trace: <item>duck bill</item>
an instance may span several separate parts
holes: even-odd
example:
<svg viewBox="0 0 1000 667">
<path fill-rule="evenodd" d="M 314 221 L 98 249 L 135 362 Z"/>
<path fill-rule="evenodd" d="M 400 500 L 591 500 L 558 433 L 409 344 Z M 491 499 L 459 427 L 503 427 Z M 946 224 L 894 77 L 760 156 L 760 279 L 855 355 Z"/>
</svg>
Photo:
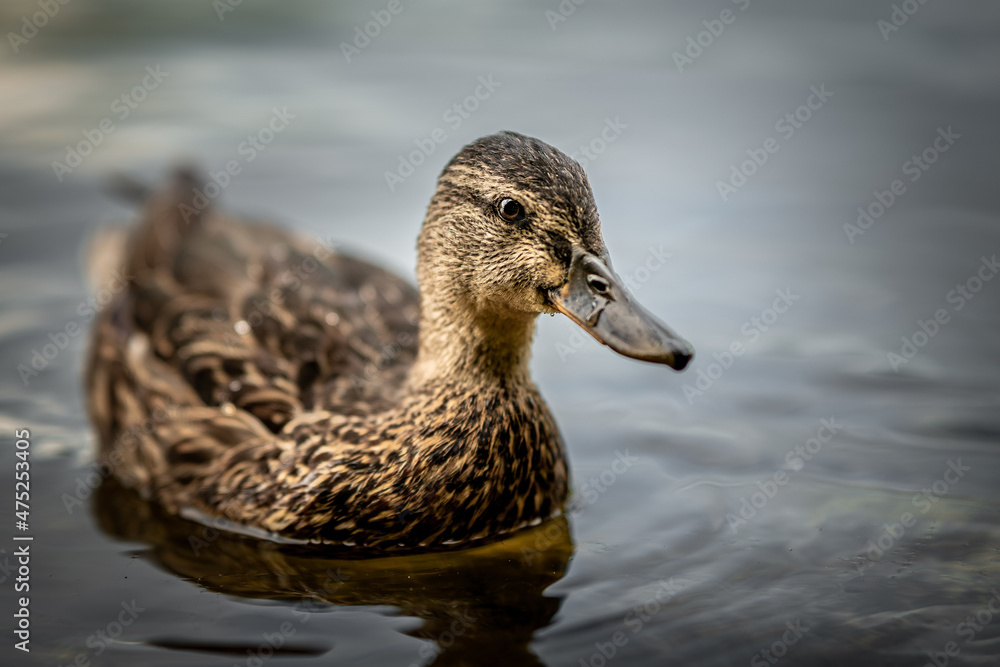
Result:
<svg viewBox="0 0 1000 667">
<path fill-rule="evenodd" d="M 670 328 L 637 303 L 605 261 L 580 249 L 574 249 L 567 284 L 548 291 L 549 298 L 556 309 L 570 318 L 597 340 L 620 354 L 638 360 L 665 364 L 678 371 L 683 370 L 693 356 L 693 350 L 688 342 L 674 333 Z"/>
</svg>

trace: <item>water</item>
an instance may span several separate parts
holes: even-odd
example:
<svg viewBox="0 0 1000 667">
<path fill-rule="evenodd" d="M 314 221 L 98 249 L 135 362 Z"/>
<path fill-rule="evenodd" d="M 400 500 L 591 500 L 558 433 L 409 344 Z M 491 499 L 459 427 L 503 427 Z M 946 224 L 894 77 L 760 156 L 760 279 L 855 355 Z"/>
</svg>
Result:
<svg viewBox="0 0 1000 667">
<path fill-rule="evenodd" d="M 999 282 L 989 261 L 1000 249 L 996 156 L 1000 145 L 1000 8 L 929 1 L 885 40 L 877 22 L 891 19 L 892 3 L 647 3 L 626 11 L 592 0 L 557 22 L 558 2 L 467 7 L 450 2 L 408 3 L 349 63 L 341 46 L 388 4 L 242 3 L 218 17 L 210 3 L 124 3 L 95 0 L 65 5 L 15 54 L 8 36 L 0 69 L 0 225 L 2 430 L 8 443 L 16 427 L 32 433 L 31 655 L 18 652 L 5 631 L 3 664 L 194 665 L 626 664 L 997 665 L 1000 652 L 1000 491 Z M 220 195 L 224 206 L 328 238 L 412 277 L 415 235 L 441 165 L 468 140 L 506 127 L 532 134 L 586 160 L 615 267 L 636 286 L 638 298 L 695 344 L 699 356 L 684 375 L 618 358 L 559 318 L 539 322 L 533 372 L 567 439 L 577 496 L 569 518 L 480 551 L 358 562 L 284 550 L 168 517 L 111 483 L 97 487 L 80 372 L 87 334 L 60 337 L 70 323 L 85 329 L 89 291 L 82 277 L 87 238 L 101 225 L 133 214 L 101 192 L 115 170 L 156 180 L 173 161 L 192 159 L 218 173 L 234 160 L 239 170 Z M 87 131 L 101 143 L 60 181 L 52 167 Z M 727 8 L 729 21 L 690 63 L 674 58 Z M 16 368 L 51 341 L 66 342 L 46 368 L 24 381 Z M 276 109 L 294 116 L 262 151 L 240 146 L 267 125 Z M 0 9 L 3 32 L 17 31 L 38 6 L 19 0 Z M 410 172 L 399 164 L 440 127 L 433 152 Z M 14 611 L 13 573 L 2 570 L 4 615 Z M 127 113 L 114 101 L 150 77 L 156 71 Z M 756 156 L 744 184 L 732 171 Z M 14 535 L 12 508 L 4 502 L 2 524 Z M 3 470 L 14 468 L 13 446 L 3 448 Z M 0 563 L 10 564 L 15 543 L 6 540 Z M 859 205 L 874 216 L 856 229 Z"/>
</svg>

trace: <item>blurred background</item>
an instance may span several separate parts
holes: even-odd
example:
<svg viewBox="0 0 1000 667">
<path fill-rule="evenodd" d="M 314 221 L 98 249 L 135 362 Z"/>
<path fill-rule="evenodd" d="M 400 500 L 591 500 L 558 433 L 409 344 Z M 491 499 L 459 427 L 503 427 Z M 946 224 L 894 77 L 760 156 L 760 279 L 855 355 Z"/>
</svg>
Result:
<svg viewBox="0 0 1000 667">
<path fill-rule="evenodd" d="M 22 427 L 32 433 L 32 658 L 5 642 L 3 664 L 253 664 L 612 664 L 990 664 L 1000 652 L 1000 489 L 1000 277 L 1000 191 L 996 186 L 1000 124 L 1000 5 L 939 0 L 635 2 L 552 0 L 465 5 L 444 0 L 352 2 L 9 0 L 0 8 L 0 423 L 5 443 Z M 199 163 L 214 179 L 206 194 L 225 209 L 301 230 L 413 277 L 415 238 L 440 169 L 464 144 L 504 128 L 536 136 L 580 160 L 590 176 L 614 266 L 644 304 L 692 342 L 698 355 L 684 374 L 621 359 L 560 318 L 539 321 L 533 371 L 566 437 L 577 496 L 568 522 L 491 553 L 361 566 L 277 553 L 271 546 L 212 539 L 206 551 L 191 543 L 205 528 L 176 522 L 98 482 L 80 377 L 91 318 L 116 285 L 86 285 L 87 241 L 100 226 L 128 221 L 136 211 L 107 193 L 115 173 L 157 183 L 179 162 Z M 4 614 L 14 609 L 10 540 L 0 557 Z M 117 623 L 129 603 L 143 608 L 126 627 Z M 14 447 L 3 447 L 3 470 L 15 470 Z M 5 501 L 2 525 L 15 525 Z"/>
</svg>

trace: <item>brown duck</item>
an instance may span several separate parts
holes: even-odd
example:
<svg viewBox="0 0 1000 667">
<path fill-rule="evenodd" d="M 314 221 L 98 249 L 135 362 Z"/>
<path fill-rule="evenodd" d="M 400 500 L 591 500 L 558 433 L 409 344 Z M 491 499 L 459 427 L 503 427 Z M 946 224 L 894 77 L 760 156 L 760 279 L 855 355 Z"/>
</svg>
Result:
<svg viewBox="0 0 1000 667">
<path fill-rule="evenodd" d="M 611 268 L 589 182 L 578 163 L 542 141 L 504 131 L 468 144 L 443 170 L 418 239 L 418 291 L 386 270 L 284 231 L 231 219 L 208 208 L 198 181 L 183 173 L 147 200 L 141 223 L 119 242 L 119 264 L 130 283 L 97 319 L 88 373 L 91 413 L 100 433 L 102 462 L 120 481 L 174 513 L 280 541 L 328 543 L 370 554 L 467 546 L 504 535 L 562 513 L 569 491 L 566 458 L 557 426 L 529 375 L 530 346 L 537 314 L 562 312 L 600 341 L 623 355 L 683 369 L 693 355 L 690 346 L 635 302 Z"/>
</svg>

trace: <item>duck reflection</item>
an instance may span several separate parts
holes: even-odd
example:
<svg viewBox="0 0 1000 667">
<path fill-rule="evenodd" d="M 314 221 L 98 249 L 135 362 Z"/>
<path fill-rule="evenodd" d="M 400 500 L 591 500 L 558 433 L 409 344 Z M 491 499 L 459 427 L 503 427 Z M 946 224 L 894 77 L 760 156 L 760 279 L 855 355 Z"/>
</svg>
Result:
<svg viewBox="0 0 1000 667">
<path fill-rule="evenodd" d="M 392 605 L 404 615 L 422 618 L 423 624 L 409 635 L 434 642 L 421 651 L 421 663 L 439 665 L 488 664 L 492 658 L 509 665 L 542 665 L 528 646 L 535 631 L 549 624 L 561 604 L 561 598 L 545 595 L 546 588 L 563 576 L 574 548 L 566 518 L 557 518 L 498 542 L 467 550 L 354 560 L 349 552 L 323 547 L 279 544 L 233 533 L 168 514 L 111 478 L 98 489 L 93 507 L 100 528 L 113 537 L 151 545 L 143 555 L 166 570 L 215 592 L 251 598 L 288 601 L 299 609 L 316 611 L 333 606 Z"/>
</svg>

